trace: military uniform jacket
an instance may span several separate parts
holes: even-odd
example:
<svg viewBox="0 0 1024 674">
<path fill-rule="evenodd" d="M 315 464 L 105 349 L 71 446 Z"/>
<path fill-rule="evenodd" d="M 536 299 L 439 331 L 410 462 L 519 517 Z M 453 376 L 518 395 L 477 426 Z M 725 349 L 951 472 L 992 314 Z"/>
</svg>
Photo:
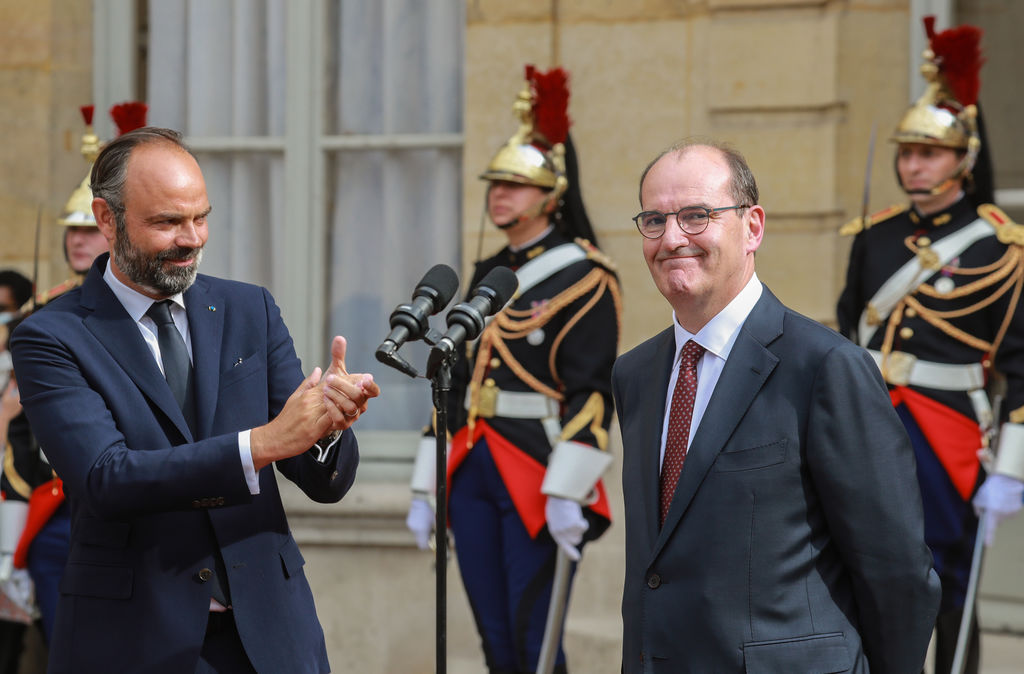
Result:
<svg viewBox="0 0 1024 674">
<path fill-rule="evenodd" d="M 1001 414 L 1016 422 L 1014 411 L 1024 407 L 1024 319 L 1019 300 L 1024 280 L 1024 230 L 989 203 L 976 208 L 962 198 L 946 210 L 923 217 L 912 208 L 895 207 L 871 217 L 853 241 L 846 285 L 839 300 L 837 312 L 840 332 L 870 349 L 883 354 L 902 352 L 929 363 L 979 366 L 988 384 L 994 369 L 1006 377 L 1006 392 Z M 883 373 L 892 388 L 901 386 L 949 408 L 986 428 L 989 424 L 976 394 L 973 400 L 965 385 L 959 390 L 947 390 L 900 381 L 883 367 Z M 914 268 L 917 276 L 890 311 L 880 310 L 872 304 L 880 288 L 903 269 Z M 976 481 L 966 475 L 958 486 L 964 499 L 968 497 Z M 963 242 L 940 251 L 958 236 Z M 961 460 L 973 464 L 972 475 L 977 476 L 977 461 Z M 931 424 L 926 419 L 922 425 L 927 433 Z M 965 454 L 978 448 L 965 448 Z"/>
<path fill-rule="evenodd" d="M 468 347 L 467 357 L 460 358 L 453 371 L 453 389 L 449 412 L 453 430 L 467 426 L 471 429 L 482 421 L 541 466 L 546 466 L 554 441 L 567 440 L 607 449 L 607 433 L 613 410 L 610 386 L 611 370 L 616 356 L 619 331 L 620 299 L 618 285 L 610 261 L 588 242 L 577 241 L 589 255 L 554 273 L 516 297 L 488 324 L 479 340 Z M 495 391 L 541 393 L 555 401 L 561 436 L 552 439 L 542 420 L 491 416 L 489 399 Z M 571 243 L 554 231 L 536 244 L 516 253 L 508 248 L 477 264 L 470 287 L 474 287 L 493 267 L 507 266 L 515 270 L 556 246 Z M 453 462 L 448 471 L 457 468 L 457 447 L 453 447 Z"/>
<path fill-rule="evenodd" d="M 1018 296 L 1024 276 L 1020 238 L 1022 230 L 991 204 L 974 209 L 965 198 L 948 209 L 925 218 L 911 208 L 890 209 L 854 238 L 845 288 L 838 303 L 839 331 L 870 349 L 908 352 L 925 361 L 940 363 L 980 363 L 987 369 L 993 367 L 1007 377 L 1006 410 L 1014 410 L 1024 405 L 1024 315 L 1019 308 Z M 937 269 L 907 295 L 896 311 L 878 318 L 877 328 L 866 345 L 857 325 L 874 294 L 900 267 L 917 257 L 919 265 L 929 264 L 928 252 L 941 241 L 979 220 L 989 225 L 989 232 Z M 972 418 L 976 414 L 965 392 L 932 389 L 909 384 L 913 388 Z"/>
</svg>

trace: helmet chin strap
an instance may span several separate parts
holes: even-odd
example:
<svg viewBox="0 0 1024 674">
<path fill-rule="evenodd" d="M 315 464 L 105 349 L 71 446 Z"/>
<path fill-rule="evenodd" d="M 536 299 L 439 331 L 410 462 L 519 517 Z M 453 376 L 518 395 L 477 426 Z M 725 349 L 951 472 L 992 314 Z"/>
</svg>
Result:
<svg viewBox="0 0 1024 674">
<path fill-rule="evenodd" d="M 958 164 L 951 175 L 930 189 L 907 189 L 904 184 L 897 168 L 896 172 L 897 180 L 900 187 L 907 195 L 925 195 L 934 196 L 944 193 L 957 186 L 960 181 L 966 179 L 973 165 L 973 157 L 967 152 L 964 157 Z"/>
<path fill-rule="evenodd" d="M 504 224 L 494 223 L 498 229 L 505 230 L 509 229 L 517 225 L 547 213 L 549 207 L 553 202 L 555 198 L 554 191 L 550 191 L 545 198 L 536 205 L 528 209 Z"/>
</svg>

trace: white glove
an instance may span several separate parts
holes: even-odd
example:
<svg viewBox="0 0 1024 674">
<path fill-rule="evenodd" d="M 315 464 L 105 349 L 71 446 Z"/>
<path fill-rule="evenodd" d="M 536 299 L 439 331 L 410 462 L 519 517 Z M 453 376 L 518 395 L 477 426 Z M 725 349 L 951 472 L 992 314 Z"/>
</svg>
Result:
<svg viewBox="0 0 1024 674">
<path fill-rule="evenodd" d="M 549 496 L 545 508 L 545 515 L 549 532 L 555 541 L 572 561 L 578 561 L 580 557 L 580 552 L 577 547 L 582 541 L 583 534 L 589 528 L 589 523 L 583 518 L 581 504 L 571 500 Z"/>
<path fill-rule="evenodd" d="M 425 499 L 414 497 L 411 502 L 406 521 L 406 526 L 413 534 L 420 549 L 428 549 L 430 536 L 433 531 L 435 520 L 435 513 L 432 507 Z"/>
<path fill-rule="evenodd" d="M 978 516 L 984 518 L 985 543 L 988 547 L 992 544 L 998 524 L 1016 514 L 1021 508 L 1024 501 L 1024 483 L 1006 475 L 996 474 L 988 477 L 981 486 L 973 500 L 975 511 Z"/>
<path fill-rule="evenodd" d="M 34 586 L 27 569 L 13 569 L 9 577 L 0 584 L 0 590 L 12 604 L 7 610 L 13 609 L 12 614 L 7 616 L 6 619 L 24 623 L 30 623 L 39 615 L 35 603 Z"/>
</svg>

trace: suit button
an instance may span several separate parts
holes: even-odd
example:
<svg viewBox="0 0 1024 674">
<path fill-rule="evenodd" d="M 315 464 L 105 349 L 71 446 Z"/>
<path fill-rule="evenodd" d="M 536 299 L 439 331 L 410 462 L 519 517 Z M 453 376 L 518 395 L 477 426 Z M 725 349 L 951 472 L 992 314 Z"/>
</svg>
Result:
<svg viewBox="0 0 1024 674">
<path fill-rule="evenodd" d="M 212 570 L 208 568 L 203 568 L 198 572 L 198 576 L 201 582 L 207 582 L 212 578 L 213 574 Z"/>
<path fill-rule="evenodd" d="M 656 589 L 660 586 L 661 582 L 660 575 L 656 574 L 652 574 L 647 580 L 647 584 L 650 589 Z"/>
</svg>

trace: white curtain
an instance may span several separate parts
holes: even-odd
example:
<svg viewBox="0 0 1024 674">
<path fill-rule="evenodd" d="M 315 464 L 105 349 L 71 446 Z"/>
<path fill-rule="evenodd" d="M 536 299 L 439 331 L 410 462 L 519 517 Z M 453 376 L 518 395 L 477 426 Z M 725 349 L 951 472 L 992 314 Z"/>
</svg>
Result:
<svg viewBox="0 0 1024 674">
<path fill-rule="evenodd" d="M 429 385 L 385 368 L 374 359 L 374 350 L 389 330 L 388 316 L 397 303 L 409 300 L 413 287 L 431 265 L 442 262 L 459 268 L 460 149 L 392 149 L 331 151 L 326 157 L 326 184 L 323 188 L 327 238 L 321 247 L 327 255 L 326 302 L 326 338 L 341 333 L 349 340 L 348 369 L 373 372 L 385 392 L 360 424 L 363 429 L 411 430 L 427 422 L 431 406 Z M 463 0 L 329 0 L 308 3 L 309 10 L 322 13 L 312 24 L 325 31 L 326 62 L 322 64 L 327 104 L 314 137 L 345 135 L 399 136 L 403 134 L 461 133 L 462 126 L 462 40 L 465 10 Z M 178 129 L 192 139 L 231 137 L 285 138 L 286 0 L 149 0 L 148 80 L 149 123 Z M 279 151 L 197 151 L 214 211 L 202 272 L 268 286 L 280 302 L 288 301 L 274 291 L 288 270 L 274 264 L 274 251 L 286 236 L 309 236 L 310 223 L 290 221 L 283 208 L 284 160 Z M 422 371 L 427 355 L 421 345 L 408 345 L 401 354 Z M 320 152 L 322 148 L 284 148 L 285 152 Z"/>
<path fill-rule="evenodd" d="M 395 149 L 334 152 L 329 161 L 333 203 L 330 212 L 329 334 L 344 334 L 349 341 L 350 370 L 374 372 L 382 387 L 383 414 L 377 412 L 362 419 L 378 430 L 413 429 L 428 422 L 431 407 L 430 386 L 423 380 L 413 380 L 376 362 L 373 353 L 389 330 L 388 317 L 397 304 L 410 300 L 413 288 L 428 269 L 439 262 L 458 269 L 460 232 L 460 151 L 455 149 Z M 457 133 L 462 130 L 462 1 L 389 0 L 339 3 L 332 17 L 332 69 L 328 99 L 333 105 L 331 134 L 404 134 Z M 420 342 L 403 347 L 400 354 L 422 373 L 428 353 Z M 443 331 L 443 319 L 434 318 L 434 326 Z"/>
<path fill-rule="evenodd" d="M 149 7 L 149 46 L 147 80 L 150 123 L 177 129 L 189 137 L 284 136 L 284 0 L 151 0 Z M 270 260 L 275 241 L 288 234 L 281 194 L 283 158 L 279 153 L 245 152 L 197 152 L 205 177 L 212 208 L 211 233 L 203 264 L 204 273 L 261 284 L 274 289 L 275 281 Z"/>
</svg>

